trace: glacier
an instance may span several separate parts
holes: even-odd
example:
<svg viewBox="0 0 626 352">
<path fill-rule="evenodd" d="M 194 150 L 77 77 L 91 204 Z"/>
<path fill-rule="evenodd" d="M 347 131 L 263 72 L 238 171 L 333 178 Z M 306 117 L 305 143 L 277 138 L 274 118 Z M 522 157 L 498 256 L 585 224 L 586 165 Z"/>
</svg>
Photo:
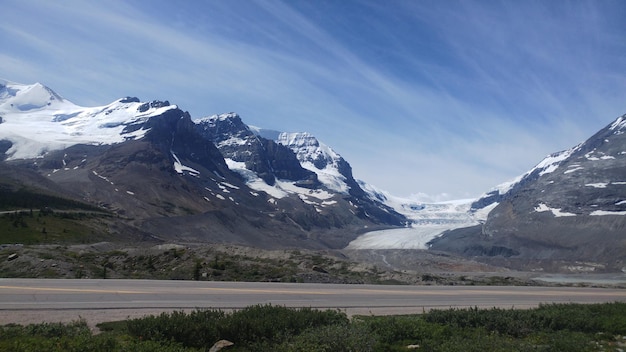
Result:
<svg viewBox="0 0 626 352">
<path fill-rule="evenodd" d="M 113 144 L 143 137 L 148 130 L 133 127 L 139 126 L 153 116 L 159 115 L 170 109 L 177 109 L 176 105 L 169 105 L 142 103 L 136 98 L 123 98 L 105 106 L 91 107 L 81 107 L 63 98 L 49 88 L 39 83 L 27 85 L 0 79 L 0 116 L 3 120 L 0 124 L 0 140 L 8 140 L 13 144 L 6 152 L 8 160 L 38 158 L 53 150 L 60 150 L 76 144 L 88 144 L 92 145 Z"/>
</svg>

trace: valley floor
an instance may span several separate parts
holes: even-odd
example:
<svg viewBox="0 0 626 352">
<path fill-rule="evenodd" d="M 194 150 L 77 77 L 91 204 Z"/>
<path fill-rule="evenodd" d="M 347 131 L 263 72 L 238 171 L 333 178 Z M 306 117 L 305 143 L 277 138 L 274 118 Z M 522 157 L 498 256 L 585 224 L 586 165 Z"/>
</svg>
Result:
<svg viewBox="0 0 626 352">
<path fill-rule="evenodd" d="M 317 251 L 296 249 L 268 250 L 229 244 L 161 244 L 129 245 L 101 242 L 92 244 L 56 245 L 3 245 L 0 249 L 0 278 L 84 278 L 225 281 L 364 284 L 453 285 L 586 286 L 626 287 L 626 273 L 599 274 L 589 273 L 554 274 L 539 272 L 526 272 L 516 271 L 430 250 L 408 249 L 367 250 L 353 249 Z"/>
</svg>

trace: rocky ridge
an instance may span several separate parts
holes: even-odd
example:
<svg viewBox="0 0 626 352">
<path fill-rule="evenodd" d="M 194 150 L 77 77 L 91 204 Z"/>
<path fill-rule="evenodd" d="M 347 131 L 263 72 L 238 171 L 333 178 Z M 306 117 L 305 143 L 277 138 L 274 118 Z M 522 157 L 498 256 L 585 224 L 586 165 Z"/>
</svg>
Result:
<svg viewBox="0 0 626 352">
<path fill-rule="evenodd" d="M 530 171 L 511 184 L 502 195 L 496 190 L 473 204 L 475 208 L 491 202 L 498 202 L 497 206 L 490 212 L 485 223 L 475 227 L 451 231 L 433 242 L 431 248 L 459 253 L 530 269 L 543 267 L 539 263 L 545 261 L 570 261 L 563 267 L 572 266 L 578 270 L 599 271 L 626 270 L 626 116 L 622 116 L 595 134 L 586 141 L 568 150 L 550 155 Z"/>
</svg>

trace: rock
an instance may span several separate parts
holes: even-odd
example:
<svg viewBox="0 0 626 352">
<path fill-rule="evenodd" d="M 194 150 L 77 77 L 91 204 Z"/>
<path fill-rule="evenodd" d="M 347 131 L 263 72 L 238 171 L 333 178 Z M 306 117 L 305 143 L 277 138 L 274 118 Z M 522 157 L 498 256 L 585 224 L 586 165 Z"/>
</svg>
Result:
<svg viewBox="0 0 626 352">
<path fill-rule="evenodd" d="M 312 269 L 314 271 L 327 274 L 328 272 L 328 271 L 321 267 L 317 266 L 313 266 Z"/>
<path fill-rule="evenodd" d="M 235 344 L 227 340 L 221 340 L 217 342 L 209 349 L 209 352 L 216 352 L 221 350 L 226 347 L 228 347 L 233 345 Z"/>
</svg>

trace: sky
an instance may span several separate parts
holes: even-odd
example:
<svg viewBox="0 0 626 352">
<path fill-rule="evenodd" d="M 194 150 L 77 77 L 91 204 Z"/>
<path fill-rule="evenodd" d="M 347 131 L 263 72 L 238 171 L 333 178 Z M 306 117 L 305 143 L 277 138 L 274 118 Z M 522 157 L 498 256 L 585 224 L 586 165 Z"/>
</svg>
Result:
<svg viewBox="0 0 626 352">
<path fill-rule="evenodd" d="M 0 78 L 27 84 L 41 82 L 76 104 L 84 106 L 105 105 L 124 96 L 135 96 L 144 101 L 168 100 L 196 118 L 236 111 L 247 125 L 289 132 L 308 131 L 341 155 L 352 165 L 354 176 L 391 193 L 427 202 L 476 197 L 527 171 L 549 154 L 575 146 L 626 112 L 626 0 L 531 1 L 380 0 L 292 0 L 284 1 L 240 0 L 173 1 L 0 0 Z"/>
</svg>

